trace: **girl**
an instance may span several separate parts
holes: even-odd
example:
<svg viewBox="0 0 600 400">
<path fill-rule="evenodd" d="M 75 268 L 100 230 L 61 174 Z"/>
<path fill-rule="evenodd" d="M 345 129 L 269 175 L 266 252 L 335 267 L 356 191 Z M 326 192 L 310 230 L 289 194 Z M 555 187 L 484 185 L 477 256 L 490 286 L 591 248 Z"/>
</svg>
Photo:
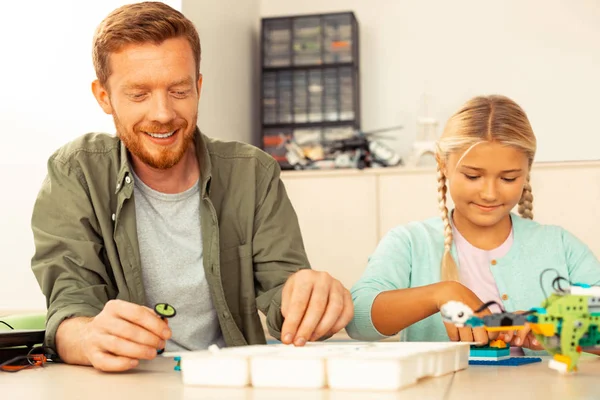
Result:
<svg viewBox="0 0 600 400">
<path fill-rule="evenodd" d="M 549 283 L 557 275 L 548 274 L 540 288 L 540 274 L 548 268 L 552 268 L 569 281 L 600 285 L 600 263 L 583 243 L 560 227 L 539 224 L 533 221 L 532 204 L 533 198 L 529 175 L 536 149 L 536 139 L 525 112 L 513 101 L 502 96 L 472 98 L 449 120 L 437 145 L 438 194 L 441 217 L 397 227 L 385 236 L 369 260 L 368 266 L 361 279 L 351 288 L 356 314 L 346 330 L 353 339 L 376 340 L 401 332 L 401 339 L 411 341 L 462 341 L 486 343 L 491 339 L 483 328 L 459 328 L 443 323 L 438 311 L 443 304 L 451 300 L 460 301 L 475 310 L 485 302 L 494 300 L 508 311 L 526 310 L 539 306 L 552 290 Z M 525 329 L 515 334 L 503 334 L 500 338 L 515 346 L 538 350 L 543 349 Z M 455 206 L 451 213 L 446 206 L 448 189 Z M 510 213 L 517 204 L 520 216 Z"/>
</svg>

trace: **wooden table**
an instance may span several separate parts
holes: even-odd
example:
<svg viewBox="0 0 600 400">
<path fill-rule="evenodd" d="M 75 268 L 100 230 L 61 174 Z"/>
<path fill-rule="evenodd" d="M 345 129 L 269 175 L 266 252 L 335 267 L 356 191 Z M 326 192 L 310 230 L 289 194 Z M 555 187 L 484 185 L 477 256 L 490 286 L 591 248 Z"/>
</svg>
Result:
<svg viewBox="0 0 600 400">
<path fill-rule="evenodd" d="M 516 367 L 470 366 L 467 370 L 454 374 L 448 395 L 445 399 L 452 400 L 465 400 L 512 399 L 517 400 L 534 399 L 543 400 L 600 399 L 600 356 L 583 355 L 579 363 L 579 370 L 576 374 L 564 375 L 548 368 L 548 357 L 543 357 L 543 362 Z"/>
<path fill-rule="evenodd" d="M 81 399 L 98 400 L 138 399 L 151 400 L 155 399 L 252 400 L 256 399 L 275 400 L 340 400 L 445 399 L 454 400 L 527 399 L 534 398 L 542 400 L 600 399 L 600 357 L 589 356 L 582 359 L 577 375 L 562 376 L 547 367 L 547 359 L 540 363 L 516 367 L 471 366 L 466 370 L 442 377 L 424 379 L 416 385 L 397 392 L 380 392 L 313 390 L 235 389 L 191 387 L 182 385 L 180 373 L 173 370 L 174 363 L 172 359 L 160 358 L 150 362 L 143 362 L 136 370 L 124 373 L 102 373 L 91 368 L 58 364 L 12 373 L 0 373 L 0 398 L 14 400 L 28 399 L 61 400 Z"/>
</svg>

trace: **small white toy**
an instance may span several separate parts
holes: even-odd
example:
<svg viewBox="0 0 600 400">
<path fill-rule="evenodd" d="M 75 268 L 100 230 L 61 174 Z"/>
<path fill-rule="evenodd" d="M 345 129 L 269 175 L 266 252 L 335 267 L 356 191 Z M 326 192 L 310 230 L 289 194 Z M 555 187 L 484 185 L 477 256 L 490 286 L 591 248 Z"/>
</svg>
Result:
<svg viewBox="0 0 600 400">
<path fill-rule="evenodd" d="M 464 327 L 466 322 L 474 315 L 473 310 L 469 307 L 463 303 L 455 301 L 450 301 L 441 306 L 440 312 L 442 319 L 446 322 L 451 323 L 460 328 Z"/>
</svg>

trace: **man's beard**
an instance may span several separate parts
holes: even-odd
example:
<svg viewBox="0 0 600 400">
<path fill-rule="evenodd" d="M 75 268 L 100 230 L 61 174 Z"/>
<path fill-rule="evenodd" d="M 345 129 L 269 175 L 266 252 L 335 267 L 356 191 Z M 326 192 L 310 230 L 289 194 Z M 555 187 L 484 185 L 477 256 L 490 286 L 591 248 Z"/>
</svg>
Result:
<svg viewBox="0 0 600 400">
<path fill-rule="evenodd" d="M 168 169 L 174 166 L 181 160 L 193 141 L 197 115 L 191 120 L 194 122 L 192 126 L 188 126 L 187 122 L 183 119 L 177 119 L 165 124 L 152 123 L 133 126 L 133 131 L 129 131 L 126 127 L 122 125 L 117 115 L 113 113 L 113 117 L 118 136 L 132 155 L 139 159 L 145 164 L 153 168 L 163 170 Z M 175 148 L 163 148 L 158 152 L 149 152 L 144 143 L 143 135 L 148 135 L 143 132 L 169 132 L 177 130 L 176 134 L 183 136 Z M 157 144 L 155 147 L 160 148 Z"/>
</svg>

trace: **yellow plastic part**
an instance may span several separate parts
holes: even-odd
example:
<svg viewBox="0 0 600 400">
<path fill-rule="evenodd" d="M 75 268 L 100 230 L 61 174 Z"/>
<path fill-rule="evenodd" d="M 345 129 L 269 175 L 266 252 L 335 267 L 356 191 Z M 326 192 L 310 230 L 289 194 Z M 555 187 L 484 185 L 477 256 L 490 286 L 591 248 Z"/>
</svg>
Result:
<svg viewBox="0 0 600 400">
<path fill-rule="evenodd" d="M 524 326 L 511 326 L 491 327 L 487 327 L 486 325 L 485 329 L 490 332 L 509 331 L 519 330 L 524 329 Z"/>
<path fill-rule="evenodd" d="M 507 347 L 506 343 L 502 340 L 494 340 L 490 342 L 489 347 L 496 348 L 505 348 Z"/>
<path fill-rule="evenodd" d="M 543 323 L 545 324 L 530 324 L 531 328 L 534 333 L 542 335 L 547 337 L 556 335 L 555 334 L 555 327 L 553 324 L 547 323 Z"/>
<path fill-rule="evenodd" d="M 553 358 L 557 361 L 562 363 L 566 365 L 568 370 L 570 369 L 571 361 L 570 357 L 569 357 L 565 355 L 555 354 Z"/>
</svg>

